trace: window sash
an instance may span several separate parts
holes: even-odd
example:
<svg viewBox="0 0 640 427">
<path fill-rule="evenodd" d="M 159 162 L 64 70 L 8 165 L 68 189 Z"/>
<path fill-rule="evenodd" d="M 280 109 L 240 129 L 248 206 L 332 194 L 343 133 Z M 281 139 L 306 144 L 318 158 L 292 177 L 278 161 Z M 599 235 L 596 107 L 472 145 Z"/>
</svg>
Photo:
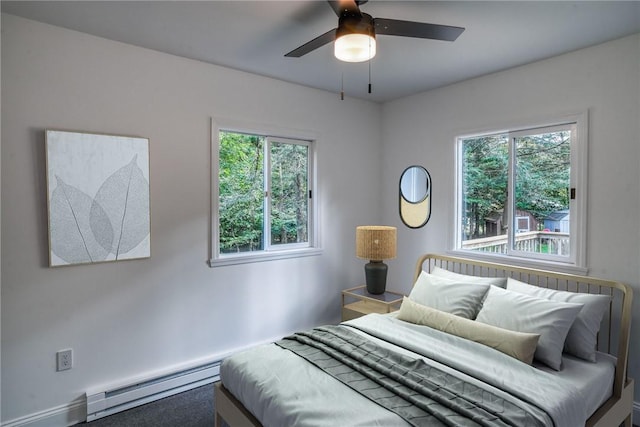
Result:
<svg viewBox="0 0 640 427">
<path fill-rule="evenodd" d="M 570 131 L 570 151 L 569 188 L 576 188 L 575 168 L 571 166 L 573 162 L 576 143 L 576 123 L 570 123 L 568 124 L 558 125 L 511 132 L 509 134 L 509 172 L 508 183 L 509 187 L 508 192 L 509 220 L 507 254 L 512 256 L 535 259 L 550 261 L 557 261 L 575 264 L 575 258 L 576 248 L 579 239 L 577 231 L 577 221 L 572 220 L 572 214 L 575 214 L 577 207 L 574 199 L 569 198 L 570 225 L 569 238 L 569 255 L 547 254 L 538 252 L 518 250 L 515 242 L 517 231 L 516 199 L 515 198 L 517 193 L 515 187 L 517 183 L 516 168 L 517 162 L 516 145 L 518 138 L 535 135 L 548 134 L 566 131 Z"/>
<path fill-rule="evenodd" d="M 264 210 L 264 246 L 266 251 L 294 249 L 297 248 L 306 248 L 311 246 L 311 205 L 312 205 L 309 191 L 311 187 L 310 165 L 312 161 L 310 146 L 310 142 L 306 141 L 277 137 L 267 137 L 267 142 L 264 154 L 265 187 Z M 288 144 L 306 147 L 307 152 L 306 159 L 306 188 L 305 192 L 306 216 L 306 228 L 305 232 L 307 237 L 305 241 L 288 243 L 273 243 L 273 238 L 272 234 L 273 226 L 272 222 L 273 196 L 272 148 L 275 144 Z"/>
</svg>

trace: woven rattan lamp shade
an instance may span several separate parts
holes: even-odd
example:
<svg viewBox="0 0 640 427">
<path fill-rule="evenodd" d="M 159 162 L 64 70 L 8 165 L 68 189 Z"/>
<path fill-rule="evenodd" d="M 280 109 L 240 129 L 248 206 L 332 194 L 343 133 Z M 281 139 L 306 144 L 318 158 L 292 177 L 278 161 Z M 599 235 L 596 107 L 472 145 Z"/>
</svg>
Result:
<svg viewBox="0 0 640 427">
<path fill-rule="evenodd" d="M 396 227 L 386 226 L 358 226 L 356 229 L 356 256 L 361 259 L 376 260 L 380 261 L 387 259 L 391 259 L 396 257 L 396 241 L 397 231 Z"/>
</svg>

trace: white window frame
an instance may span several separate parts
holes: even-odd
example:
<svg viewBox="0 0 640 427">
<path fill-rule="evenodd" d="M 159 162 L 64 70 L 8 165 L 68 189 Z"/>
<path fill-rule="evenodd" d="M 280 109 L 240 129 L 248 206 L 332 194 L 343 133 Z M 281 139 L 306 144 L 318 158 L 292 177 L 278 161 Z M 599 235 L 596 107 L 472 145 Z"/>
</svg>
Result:
<svg viewBox="0 0 640 427">
<path fill-rule="evenodd" d="M 553 119 L 539 120 L 531 123 L 517 124 L 461 134 L 455 138 L 456 156 L 456 171 L 454 209 L 455 215 L 451 248 L 449 252 L 453 254 L 496 262 L 510 263 L 527 267 L 552 269 L 572 273 L 586 274 L 588 270 L 586 265 L 587 229 L 587 203 L 588 115 L 588 111 L 579 114 L 569 115 Z M 514 206 L 515 193 L 513 186 L 515 182 L 513 178 L 515 159 L 511 151 L 514 145 L 514 137 L 533 133 L 540 133 L 567 125 L 573 125 L 572 134 L 570 177 L 570 187 L 575 188 L 576 198 L 570 200 L 571 221 L 570 226 L 570 256 L 564 258 L 513 250 L 513 232 L 508 233 L 508 249 L 507 254 L 488 253 L 462 249 L 462 239 L 461 220 L 463 205 L 462 140 L 489 135 L 507 134 L 509 142 L 509 159 L 508 202 L 509 206 Z M 514 209 L 509 209 L 510 230 L 515 230 L 516 221 Z"/>
<path fill-rule="evenodd" d="M 316 185 L 317 141 L 317 136 L 313 133 L 261 124 L 254 124 L 232 119 L 215 119 L 211 118 L 211 196 L 211 255 L 209 261 L 210 267 L 214 267 L 317 255 L 322 253 L 319 236 L 318 223 L 318 194 Z M 257 135 L 264 137 L 268 147 L 272 141 L 306 145 L 308 149 L 308 188 L 311 193 L 308 209 L 308 242 L 271 245 L 270 212 L 271 194 L 267 190 L 270 186 L 270 173 L 266 173 L 266 178 L 264 183 L 266 195 L 263 200 L 264 214 L 263 234 L 264 244 L 264 250 L 229 254 L 221 254 L 219 240 L 220 236 L 219 197 L 219 148 L 220 144 L 219 135 L 221 131 L 225 131 Z M 266 150 L 264 158 L 264 170 L 268 171 L 270 167 L 270 150 Z"/>
</svg>

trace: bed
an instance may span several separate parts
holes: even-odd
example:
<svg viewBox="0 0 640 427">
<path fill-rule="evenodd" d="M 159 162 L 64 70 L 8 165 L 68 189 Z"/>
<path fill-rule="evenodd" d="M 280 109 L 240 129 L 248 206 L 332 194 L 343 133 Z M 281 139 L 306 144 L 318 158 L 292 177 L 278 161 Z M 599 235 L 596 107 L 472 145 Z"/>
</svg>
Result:
<svg viewBox="0 0 640 427">
<path fill-rule="evenodd" d="M 330 325 L 292 335 L 278 342 L 253 348 L 226 358 L 221 367 L 221 381 L 214 386 L 215 425 L 246 426 L 319 426 L 492 425 L 592 427 L 632 426 L 633 380 L 626 375 L 630 331 L 632 291 L 628 285 L 610 280 L 498 264 L 443 255 L 426 254 L 417 260 L 412 291 L 398 312 L 385 315 L 372 314 L 336 325 Z"/>
</svg>

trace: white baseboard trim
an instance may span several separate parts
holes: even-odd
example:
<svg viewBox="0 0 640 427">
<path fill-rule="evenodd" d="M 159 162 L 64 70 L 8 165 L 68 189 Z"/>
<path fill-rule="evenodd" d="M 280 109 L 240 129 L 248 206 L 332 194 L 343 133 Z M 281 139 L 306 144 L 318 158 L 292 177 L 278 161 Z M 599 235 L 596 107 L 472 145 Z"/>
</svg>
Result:
<svg viewBox="0 0 640 427">
<path fill-rule="evenodd" d="M 2 423 L 2 427 L 51 427 L 55 426 L 66 427 L 74 425 L 84 421 L 86 418 L 86 399 L 82 398 L 67 404 L 52 408 L 32 414 L 11 420 Z"/>
<path fill-rule="evenodd" d="M 632 420 L 633 424 L 637 426 L 640 425 L 640 402 L 638 401 L 634 401 L 633 406 L 633 416 Z"/>
</svg>

